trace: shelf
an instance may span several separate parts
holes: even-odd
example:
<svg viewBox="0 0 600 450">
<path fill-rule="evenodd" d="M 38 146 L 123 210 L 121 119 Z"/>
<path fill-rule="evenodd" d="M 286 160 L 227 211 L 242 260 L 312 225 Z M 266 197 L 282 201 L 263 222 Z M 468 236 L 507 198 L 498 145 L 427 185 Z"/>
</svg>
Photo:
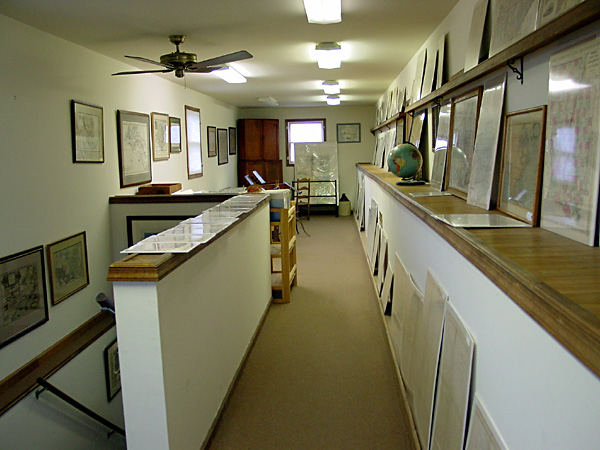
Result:
<svg viewBox="0 0 600 450">
<path fill-rule="evenodd" d="M 453 78 L 430 94 L 408 106 L 406 112 L 418 111 L 437 100 L 442 101 L 445 96 L 505 66 L 509 60 L 522 57 L 544 47 L 569 34 L 595 21 L 600 19 L 600 2 L 596 0 L 587 0 L 568 11 L 553 21 L 540 28 L 504 50 L 480 63 L 472 69 Z M 370 132 L 374 133 L 384 129 L 400 118 L 400 114 L 374 127 Z"/>
<path fill-rule="evenodd" d="M 296 273 L 296 210 L 295 203 L 292 201 L 289 209 L 281 208 L 271 208 L 271 215 L 278 212 L 280 221 L 270 221 L 271 250 L 271 283 L 273 292 L 279 294 L 273 296 L 273 302 L 278 303 L 289 303 L 291 299 L 291 287 L 297 284 Z"/>
</svg>

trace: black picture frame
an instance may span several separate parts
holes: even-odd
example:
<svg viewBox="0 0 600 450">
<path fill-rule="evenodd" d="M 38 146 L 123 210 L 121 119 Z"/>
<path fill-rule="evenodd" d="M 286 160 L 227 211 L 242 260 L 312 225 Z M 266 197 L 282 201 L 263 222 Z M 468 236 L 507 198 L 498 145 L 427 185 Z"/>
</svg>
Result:
<svg viewBox="0 0 600 450">
<path fill-rule="evenodd" d="M 107 395 L 107 401 L 110 402 L 117 394 L 121 390 L 120 369 L 117 338 L 115 338 L 104 350 L 104 355 L 105 375 Z"/>
<path fill-rule="evenodd" d="M 121 188 L 139 185 L 151 182 L 152 178 L 151 165 L 151 134 L 150 117 L 148 114 L 119 110 L 117 112 L 117 120 L 120 184 Z"/>
<path fill-rule="evenodd" d="M 104 137 L 103 114 L 103 108 L 99 106 L 81 102 L 75 100 L 71 100 L 71 122 L 72 144 L 72 153 L 73 163 L 104 163 Z"/>
<path fill-rule="evenodd" d="M 84 231 L 55 242 L 46 246 L 49 274 L 51 302 L 54 306 L 89 285 L 89 277 L 86 232 Z"/>
<path fill-rule="evenodd" d="M 0 258 L 0 282 L 2 286 L 0 293 L 0 348 L 16 340 L 49 320 L 45 274 L 43 246 L 41 245 L 30 249 Z"/>
<path fill-rule="evenodd" d="M 217 136 L 218 158 L 218 165 L 228 164 L 228 130 L 224 128 L 217 128 Z"/>
<path fill-rule="evenodd" d="M 361 143 L 361 123 L 337 123 L 337 143 Z"/>
<path fill-rule="evenodd" d="M 208 153 L 208 157 L 216 157 L 217 155 L 217 131 L 216 127 L 212 126 L 207 126 L 207 133 Z"/>
<path fill-rule="evenodd" d="M 229 151 L 229 155 L 236 155 L 237 153 L 237 131 L 235 127 L 229 127 L 229 141 L 228 145 Z"/>
</svg>

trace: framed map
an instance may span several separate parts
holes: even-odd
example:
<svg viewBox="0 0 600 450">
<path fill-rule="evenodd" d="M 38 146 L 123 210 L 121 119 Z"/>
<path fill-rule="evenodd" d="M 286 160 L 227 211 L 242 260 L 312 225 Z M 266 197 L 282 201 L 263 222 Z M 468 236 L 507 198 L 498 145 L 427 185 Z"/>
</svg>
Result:
<svg viewBox="0 0 600 450">
<path fill-rule="evenodd" d="M 75 235 L 48 245 L 47 250 L 51 297 L 52 304 L 55 305 L 68 297 L 81 290 L 89 284 L 89 277 L 87 257 L 86 233 L 82 232 Z"/>
<path fill-rule="evenodd" d="M 216 157 L 217 155 L 217 139 L 216 135 L 217 131 L 216 127 L 212 126 L 208 126 L 207 129 L 208 156 L 209 157 Z"/>
<path fill-rule="evenodd" d="M 123 188 L 147 183 L 152 180 L 150 146 L 151 141 L 150 132 L 150 119 L 147 114 L 118 110 L 117 114 L 118 128 L 117 126 L 118 136 L 119 168 L 120 172 L 120 187 Z"/>
<path fill-rule="evenodd" d="M 185 105 L 184 109 L 185 113 L 186 144 L 187 148 L 187 159 L 188 179 L 191 179 L 203 176 L 202 148 L 201 143 L 201 124 L 200 109 Z"/>
<path fill-rule="evenodd" d="M 524 221 L 536 227 L 538 223 L 538 217 L 545 135 L 546 111 L 546 105 L 541 107 L 506 114 L 505 121 L 498 204 L 497 209 L 507 214 Z"/>
<path fill-rule="evenodd" d="M 449 150 L 447 155 L 446 184 L 446 188 L 461 198 L 465 198 L 469 185 L 471 169 L 477 126 L 479 112 L 481 88 L 477 89 L 453 100 L 451 122 L 451 140 Z"/>
<path fill-rule="evenodd" d="M 177 117 L 169 117 L 170 131 L 170 140 L 169 149 L 170 153 L 181 153 L 181 119 Z"/>
<path fill-rule="evenodd" d="M 48 308 L 46 296 L 45 275 L 43 255 L 43 247 L 39 246 L 28 250 L 4 257 L 0 259 L 0 347 L 4 346 L 37 327 L 48 321 Z"/>
<path fill-rule="evenodd" d="M 443 190 L 446 167 L 447 152 L 450 135 L 450 125 L 451 119 L 452 103 L 448 102 L 440 107 L 439 113 L 437 130 L 435 142 L 433 149 L 434 153 L 433 160 L 431 180 L 430 184 L 432 188 L 439 190 Z"/>
<path fill-rule="evenodd" d="M 235 127 L 229 127 L 228 132 L 229 130 L 229 155 L 235 155 L 237 152 L 237 132 Z"/>
<path fill-rule="evenodd" d="M 550 60 L 549 92 L 547 116 L 546 147 L 544 165 L 541 211 L 541 227 L 579 242 L 593 246 L 597 239 L 597 217 L 600 162 L 600 57 L 600 39 L 594 38 L 551 55 Z"/>
<path fill-rule="evenodd" d="M 151 113 L 152 133 L 152 139 L 153 161 L 168 160 L 170 156 L 169 146 L 170 144 L 170 136 L 169 115 L 155 112 Z"/>
<path fill-rule="evenodd" d="M 83 103 L 71 99 L 71 114 L 73 158 L 73 163 L 104 163 L 104 156 L 103 111 L 101 107 Z"/>
<path fill-rule="evenodd" d="M 228 133 L 227 129 L 221 128 L 217 128 L 217 138 L 218 160 L 218 165 L 228 164 Z"/>
<path fill-rule="evenodd" d="M 121 389 L 120 367 L 119 360 L 119 355 L 117 339 L 114 339 L 104 350 L 105 375 L 107 394 L 107 401 L 110 402 Z"/>
</svg>

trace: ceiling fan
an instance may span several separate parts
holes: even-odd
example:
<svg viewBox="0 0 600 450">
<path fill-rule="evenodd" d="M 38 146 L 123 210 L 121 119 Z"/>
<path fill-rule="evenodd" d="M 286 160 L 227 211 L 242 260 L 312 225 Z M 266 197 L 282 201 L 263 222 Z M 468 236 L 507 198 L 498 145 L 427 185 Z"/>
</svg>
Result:
<svg viewBox="0 0 600 450">
<path fill-rule="evenodd" d="M 175 71 L 175 76 L 182 79 L 186 73 L 209 73 L 215 70 L 222 69 L 228 63 L 248 59 L 254 57 L 248 52 L 243 50 L 198 62 L 196 54 L 183 52 L 179 51 L 179 45 L 184 42 L 185 35 L 171 35 L 168 40 L 176 46 L 176 51 L 171 53 L 160 56 L 160 62 L 141 57 L 124 55 L 125 57 L 152 64 L 161 66 L 165 69 L 153 70 L 131 71 L 119 72 L 111 75 L 123 75 L 153 73 L 167 73 Z"/>
</svg>

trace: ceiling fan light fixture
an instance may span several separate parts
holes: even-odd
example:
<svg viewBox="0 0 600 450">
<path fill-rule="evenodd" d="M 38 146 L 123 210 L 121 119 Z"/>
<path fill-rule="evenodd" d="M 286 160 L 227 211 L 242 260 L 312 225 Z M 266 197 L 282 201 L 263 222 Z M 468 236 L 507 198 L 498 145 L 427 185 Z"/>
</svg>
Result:
<svg viewBox="0 0 600 450">
<path fill-rule="evenodd" d="M 247 79 L 241 74 L 232 67 L 230 66 L 225 66 L 225 67 L 218 69 L 212 71 L 213 74 L 227 82 L 227 83 L 236 84 L 246 83 Z"/>
<path fill-rule="evenodd" d="M 339 82 L 334 80 L 327 80 L 322 83 L 322 87 L 324 91 L 325 94 L 331 95 L 338 94 L 340 93 L 340 89 Z"/>
<path fill-rule="evenodd" d="M 336 106 L 336 105 L 340 105 L 341 101 L 340 97 L 337 95 L 329 95 L 331 96 L 327 96 L 326 103 L 327 101 L 327 105 Z"/>
<path fill-rule="evenodd" d="M 340 68 L 342 62 L 341 47 L 339 43 L 333 42 L 324 42 L 316 45 L 316 55 L 318 67 L 322 69 L 333 69 Z"/>
<path fill-rule="evenodd" d="M 338 23 L 342 21 L 341 12 L 341 0 L 303 0 L 304 6 L 309 23 L 322 24 Z"/>
</svg>

